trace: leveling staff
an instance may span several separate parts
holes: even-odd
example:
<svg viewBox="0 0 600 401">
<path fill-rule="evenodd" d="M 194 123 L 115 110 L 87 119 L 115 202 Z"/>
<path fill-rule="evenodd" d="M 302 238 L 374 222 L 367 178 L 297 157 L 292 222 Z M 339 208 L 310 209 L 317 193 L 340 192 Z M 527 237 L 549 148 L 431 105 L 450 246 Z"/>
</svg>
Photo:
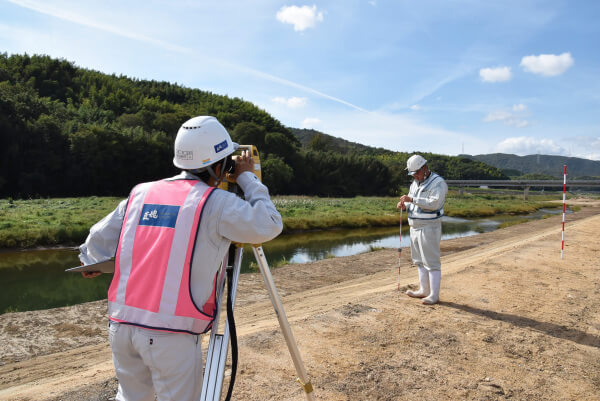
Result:
<svg viewBox="0 0 600 401">
<path fill-rule="evenodd" d="M 420 287 L 418 291 L 406 291 L 407 296 L 418 298 L 423 298 L 423 304 L 431 305 L 438 303 L 441 280 L 441 265 L 440 252 L 441 230 L 441 218 L 444 214 L 443 207 L 448 189 L 447 185 L 442 177 L 430 171 L 427 165 L 427 161 L 421 155 L 413 155 L 407 161 L 408 174 L 414 178 L 409 190 L 409 194 L 401 197 L 397 207 L 408 211 L 408 220 L 410 227 L 411 251 L 412 262 L 418 267 Z"/>
<path fill-rule="evenodd" d="M 282 219 L 271 200 L 267 189 L 253 173 L 253 158 L 246 152 L 236 159 L 233 177 L 246 196 L 244 200 L 229 192 L 216 188 L 224 177 L 229 157 L 237 147 L 224 127 L 214 117 L 200 116 L 186 121 L 179 130 L 175 142 L 174 165 L 183 170 L 181 174 L 164 180 L 140 184 L 133 188 L 128 200 L 122 201 L 114 211 L 92 227 L 85 244 L 80 246 L 80 260 L 87 265 L 115 256 L 115 273 L 108 291 L 109 337 L 119 387 L 116 400 L 153 401 L 155 392 L 158 400 L 196 400 L 200 397 L 203 373 L 200 334 L 210 330 L 217 310 L 216 291 L 223 278 L 223 261 L 232 241 L 243 243 L 263 243 L 276 237 L 282 231 Z M 96 277 L 99 272 L 84 272 L 84 277 Z"/>
</svg>

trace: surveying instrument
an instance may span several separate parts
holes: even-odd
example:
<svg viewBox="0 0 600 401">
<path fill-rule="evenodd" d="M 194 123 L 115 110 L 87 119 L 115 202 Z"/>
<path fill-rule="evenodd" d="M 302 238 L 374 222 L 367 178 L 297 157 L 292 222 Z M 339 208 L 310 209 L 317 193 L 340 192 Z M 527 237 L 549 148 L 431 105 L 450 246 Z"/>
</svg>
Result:
<svg viewBox="0 0 600 401">
<path fill-rule="evenodd" d="M 226 265 L 228 294 L 227 301 L 227 320 L 223 333 L 217 332 L 221 313 L 221 302 L 224 291 L 224 283 L 221 283 L 220 290 L 217 295 L 218 301 L 218 308 L 211 332 L 207 354 L 200 401 L 220 401 L 229 343 L 231 338 L 232 348 L 232 365 L 229 388 L 227 393 L 226 400 L 230 399 L 233 388 L 237 366 L 237 343 L 233 313 L 233 309 L 244 251 L 243 244 L 233 242 L 230 247 Z M 305 392 L 306 399 L 310 401 L 314 400 L 313 388 L 307 374 L 274 282 L 261 244 L 251 244 L 256 261 L 258 265 L 289 351 L 298 376 L 297 381 Z M 253 145 L 240 145 L 239 150 L 248 150 L 254 161 L 254 172 L 262 182 L 260 162 L 257 148 Z M 240 195 L 238 185 L 231 178 L 227 178 L 217 187 Z M 232 173 L 236 159 L 232 159 L 231 170 Z"/>
</svg>

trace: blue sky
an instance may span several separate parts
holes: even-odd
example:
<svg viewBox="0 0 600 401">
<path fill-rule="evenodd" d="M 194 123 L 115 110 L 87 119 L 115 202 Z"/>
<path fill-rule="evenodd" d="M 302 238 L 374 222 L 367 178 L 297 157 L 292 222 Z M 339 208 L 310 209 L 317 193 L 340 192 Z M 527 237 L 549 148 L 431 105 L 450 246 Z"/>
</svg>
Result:
<svg viewBox="0 0 600 401">
<path fill-rule="evenodd" d="M 347 140 L 398 151 L 425 151 L 449 155 L 502 152 L 522 155 L 539 153 L 600 159 L 600 0 L 551 1 L 399 0 L 351 0 L 303 2 L 215 0 L 125 1 L 0 0 L 0 52 L 43 54 L 66 59 L 82 67 L 144 79 L 163 80 L 251 101 L 289 127 L 312 128 Z"/>
</svg>

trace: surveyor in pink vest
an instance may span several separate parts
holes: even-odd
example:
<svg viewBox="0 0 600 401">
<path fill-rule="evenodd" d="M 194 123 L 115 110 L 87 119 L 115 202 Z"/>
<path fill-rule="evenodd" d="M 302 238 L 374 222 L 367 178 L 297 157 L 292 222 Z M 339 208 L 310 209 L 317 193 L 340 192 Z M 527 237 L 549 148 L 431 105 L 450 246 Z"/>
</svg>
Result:
<svg viewBox="0 0 600 401">
<path fill-rule="evenodd" d="M 119 387 L 116 400 L 154 400 L 155 394 L 159 400 L 199 400 L 202 383 L 202 355 L 200 334 L 210 330 L 217 306 L 215 301 L 217 284 L 222 278 L 222 263 L 232 241 L 243 243 L 263 243 L 276 237 L 282 231 L 282 220 L 271 200 L 267 189 L 253 173 L 253 160 L 246 151 L 236 159 L 233 175 L 244 194 L 245 200 L 229 192 L 216 188 L 224 176 L 230 156 L 238 146 L 231 139 L 225 128 L 214 117 L 200 116 L 186 121 L 179 130 L 175 142 L 174 165 L 183 170 L 179 175 L 158 181 L 139 184 L 133 188 L 128 199 L 121 202 L 115 210 L 93 226 L 85 243 L 81 245 L 79 258 L 84 265 L 115 257 L 115 272 L 108 292 L 109 338 Z M 84 277 L 95 277 L 101 273 L 85 272 Z"/>
</svg>

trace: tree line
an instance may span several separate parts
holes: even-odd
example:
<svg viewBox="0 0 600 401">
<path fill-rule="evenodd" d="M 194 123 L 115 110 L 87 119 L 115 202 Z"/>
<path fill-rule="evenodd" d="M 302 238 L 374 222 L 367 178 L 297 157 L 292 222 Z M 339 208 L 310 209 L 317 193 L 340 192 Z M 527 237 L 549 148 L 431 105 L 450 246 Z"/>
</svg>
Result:
<svg viewBox="0 0 600 401">
<path fill-rule="evenodd" d="M 125 196 L 136 183 L 164 178 L 178 173 L 172 164 L 174 139 L 181 123 L 196 115 L 212 115 L 220 120 L 237 143 L 257 145 L 261 156 L 263 178 L 273 194 L 298 194 L 324 196 L 395 195 L 401 186 L 407 187 L 409 182 L 404 167 L 408 153 L 385 151 L 372 152 L 364 149 L 339 151 L 326 144 L 303 144 L 293 132 L 266 112 L 247 101 L 166 82 L 137 79 L 80 68 L 68 61 L 41 55 L 9 55 L 0 53 L 0 197 L 20 198 L 70 196 Z M 507 179 L 500 171 L 483 163 L 463 158 L 426 154 L 431 168 L 447 178 Z"/>
</svg>

